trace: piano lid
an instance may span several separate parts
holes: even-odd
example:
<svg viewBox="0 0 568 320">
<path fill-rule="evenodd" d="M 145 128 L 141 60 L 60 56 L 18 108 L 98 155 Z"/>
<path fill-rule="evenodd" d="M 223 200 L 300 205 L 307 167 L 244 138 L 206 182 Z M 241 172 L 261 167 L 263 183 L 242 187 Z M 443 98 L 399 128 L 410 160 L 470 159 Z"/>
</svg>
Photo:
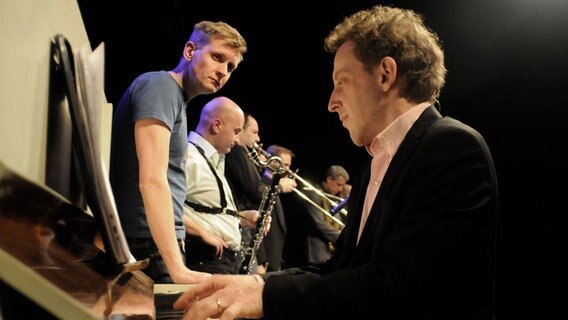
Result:
<svg viewBox="0 0 568 320">
<path fill-rule="evenodd" d="M 133 271 L 111 276 L 104 272 L 105 252 L 99 239 L 99 231 L 92 216 L 72 204 L 48 187 L 36 184 L 10 170 L 0 162 L 0 258 L 2 258 L 0 276 L 1 280 L 5 282 L 57 317 L 63 319 L 77 319 L 77 311 L 85 319 L 119 318 L 154 319 L 153 292 L 153 281 L 140 271 Z M 11 307 L 9 300 L 1 303 L 4 310 Z"/>
</svg>

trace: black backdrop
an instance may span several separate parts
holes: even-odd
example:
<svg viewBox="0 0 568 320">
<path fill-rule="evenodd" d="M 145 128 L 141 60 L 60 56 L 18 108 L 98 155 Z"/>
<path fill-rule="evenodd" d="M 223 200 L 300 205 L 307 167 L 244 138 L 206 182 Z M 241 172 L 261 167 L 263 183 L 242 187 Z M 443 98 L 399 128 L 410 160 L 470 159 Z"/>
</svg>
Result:
<svg viewBox="0 0 568 320">
<path fill-rule="evenodd" d="M 428 25 L 440 36 L 445 50 L 448 70 L 447 84 L 440 99 L 443 114 L 459 119 L 480 131 L 488 141 L 496 163 L 502 201 L 497 282 L 498 319 L 543 319 L 558 306 L 549 290 L 556 281 L 553 275 L 558 249 L 559 216 L 566 210 L 563 205 L 568 158 L 565 141 L 568 136 L 564 123 L 568 98 L 568 42 L 566 36 L 568 32 L 568 2 L 559 0 L 512 0 L 478 1 L 455 0 L 451 1 L 401 1 L 381 2 L 413 9 L 423 14 Z M 78 0 L 92 48 L 105 42 L 106 54 L 105 89 L 108 101 L 115 104 L 134 77 L 148 70 L 169 70 L 175 66 L 194 23 L 203 20 L 222 20 L 236 27 L 246 37 L 249 52 L 226 86 L 218 93 L 234 99 L 245 111 L 251 111 L 259 121 L 263 145 L 280 144 L 291 148 L 297 155 L 293 165 L 304 179 L 315 182 L 330 164 L 341 164 L 354 174 L 366 152 L 354 146 L 335 115 L 328 113 L 326 107 L 331 87 L 332 56 L 323 51 L 323 38 L 345 16 L 380 1 L 330 1 L 322 7 L 304 1 L 268 2 L 254 1 L 257 5 L 202 1 L 165 0 L 159 1 L 108 1 Z M 201 107 L 212 97 L 204 96 L 191 100 L 189 110 L 190 129 L 196 125 Z"/>
</svg>

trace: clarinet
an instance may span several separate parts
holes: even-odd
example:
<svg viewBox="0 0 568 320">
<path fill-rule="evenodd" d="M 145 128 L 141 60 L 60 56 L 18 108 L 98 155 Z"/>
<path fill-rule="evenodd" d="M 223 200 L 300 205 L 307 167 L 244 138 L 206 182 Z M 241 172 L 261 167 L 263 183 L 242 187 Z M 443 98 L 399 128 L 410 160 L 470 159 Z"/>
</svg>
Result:
<svg viewBox="0 0 568 320">
<path fill-rule="evenodd" d="M 259 248 L 268 227 L 269 220 L 268 217 L 270 216 L 276 201 L 276 197 L 280 191 L 280 187 L 278 185 L 280 178 L 280 174 L 275 174 L 272 179 L 271 185 L 264 190 L 263 195 L 259 209 L 259 218 L 256 225 L 253 241 L 251 246 L 245 249 L 240 274 L 252 274 L 255 266 L 257 262 L 256 257 Z"/>
</svg>

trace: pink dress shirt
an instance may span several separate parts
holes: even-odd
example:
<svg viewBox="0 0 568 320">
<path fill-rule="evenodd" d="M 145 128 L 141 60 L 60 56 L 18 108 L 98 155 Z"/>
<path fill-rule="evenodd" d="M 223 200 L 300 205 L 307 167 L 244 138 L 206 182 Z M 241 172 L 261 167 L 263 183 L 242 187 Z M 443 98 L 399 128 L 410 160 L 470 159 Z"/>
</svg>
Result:
<svg viewBox="0 0 568 320">
<path fill-rule="evenodd" d="M 426 108 L 432 105 L 428 102 L 424 102 L 417 105 L 401 115 L 396 119 L 386 128 L 375 137 L 370 145 L 366 145 L 366 149 L 373 158 L 371 164 L 371 174 L 369 183 L 367 187 L 358 237 L 359 241 L 371 209 L 385 174 L 392 159 L 406 135 L 414 123 Z"/>
</svg>

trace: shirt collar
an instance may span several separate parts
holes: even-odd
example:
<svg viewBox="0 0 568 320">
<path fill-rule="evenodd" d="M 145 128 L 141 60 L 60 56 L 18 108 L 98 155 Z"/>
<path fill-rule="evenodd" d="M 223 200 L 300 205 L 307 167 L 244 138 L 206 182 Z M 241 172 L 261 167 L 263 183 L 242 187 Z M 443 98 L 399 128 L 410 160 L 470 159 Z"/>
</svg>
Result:
<svg viewBox="0 0 568 320">
<path fill-rule="evenodd" d="M 430 106 L 430 102 L 423 102 L 408 110 L 397 118 L 388 126 L 376 136 L 370 144 L 366 146 L 367 152 L 373 157 L 382 151 L 392 156 L 396 151 L 406 135 L 414 123 L 426 108 Z"/>
<path fill-rule="evenodd" d="M 209 141 L 208 141 L 196 132 L 192 131 L 191 131 L 188 136 L 188 142 L 191 142 L 200 147 L 204 152 L 205 157 L 209 159 L 210 159 L 215 156 L 215 158 L 219 159 L 217 151 Z"/>
</svg>

